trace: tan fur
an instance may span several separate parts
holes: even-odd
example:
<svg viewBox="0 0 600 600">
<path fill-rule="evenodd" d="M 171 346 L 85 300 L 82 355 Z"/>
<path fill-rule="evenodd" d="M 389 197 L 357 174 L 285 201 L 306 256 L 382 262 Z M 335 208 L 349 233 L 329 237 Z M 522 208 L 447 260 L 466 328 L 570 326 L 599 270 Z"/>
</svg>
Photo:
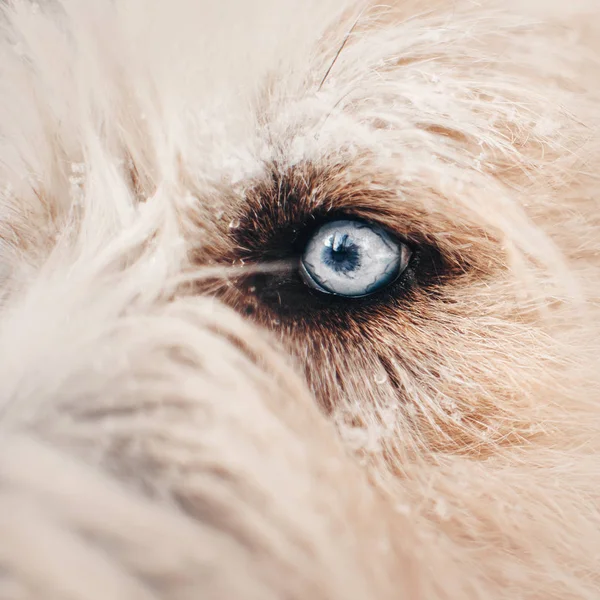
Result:
<svg viewBox="0 0 600 600">
<path fill-rule="evenodd" d="M 9 600 L 266 599 L 563 600 L 600 598 L 599 258 L 600 252 L 600 4 L 595 0 L 397 0 L 385 6 L 348 0 L 57 0 L 0 2 L 0 598 Z M 343 213 L 375 221 L 423 252 L 407 288 L 366 301 L 325 302 L 294 282 L 292 240 L 310 220 Z"/>
</svg>

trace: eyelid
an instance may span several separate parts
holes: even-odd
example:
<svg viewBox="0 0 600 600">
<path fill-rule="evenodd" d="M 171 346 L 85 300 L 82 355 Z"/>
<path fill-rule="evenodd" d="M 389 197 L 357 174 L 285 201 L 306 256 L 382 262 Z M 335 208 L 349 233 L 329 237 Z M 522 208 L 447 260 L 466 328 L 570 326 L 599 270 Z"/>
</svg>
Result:
<svg viewBox="0 0 600 600">
<path fill-rule="evenodd" d="M 306 268 L 303 261 L 300 261 L 300 265 L 299 269 L 300 269 L 301 276 L 311 282 L 313 288 L 325 294 L 333 296 L 334 294 L 330 292 L 321 286 L 314 278 Z"/>
</svg>

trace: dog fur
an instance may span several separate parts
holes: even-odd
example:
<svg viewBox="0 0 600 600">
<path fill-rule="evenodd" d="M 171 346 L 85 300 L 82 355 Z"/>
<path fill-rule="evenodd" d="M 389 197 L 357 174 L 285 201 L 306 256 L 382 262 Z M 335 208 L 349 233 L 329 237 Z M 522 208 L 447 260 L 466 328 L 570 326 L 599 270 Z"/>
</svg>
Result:
<svg viewBox="0 0 600 600">
<path fill-rule="evenodd" d="M 384 6 L 364 0 L 45 0 L 0 0 L 0 599 L 5 600 L 271 599 L 562 600 L 600 598 L 600 420 L 598 358 L 600 351 L 600 3 L 596 0 L 397 0 Z M 343 213 L 384 225 L 419 251 L 403 283 L 364 300 L 323 299 L 298 282 L 292 266 L 306 226 Z"/>
</svg>

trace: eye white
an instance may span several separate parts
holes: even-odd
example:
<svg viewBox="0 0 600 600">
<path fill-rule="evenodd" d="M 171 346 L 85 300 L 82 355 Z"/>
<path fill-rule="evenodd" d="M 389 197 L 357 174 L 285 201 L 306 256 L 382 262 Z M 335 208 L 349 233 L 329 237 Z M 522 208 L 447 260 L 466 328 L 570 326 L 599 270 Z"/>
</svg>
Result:
<svg viewBox="0 0 600 600">
<path fill-rule="evenodd" d="M 359 221 L 347 220 L 338 220 L 327 223 L 318 229 L 308 243 L 301 261 L 301 274 L 308 285 L 323 292 L 348 297 L 366 296 L 393 282 L 405 269 L 410 258 L 410 250 L 403 244 L 393 239 L 391 235 L 379 226 Z"/>
</svg>

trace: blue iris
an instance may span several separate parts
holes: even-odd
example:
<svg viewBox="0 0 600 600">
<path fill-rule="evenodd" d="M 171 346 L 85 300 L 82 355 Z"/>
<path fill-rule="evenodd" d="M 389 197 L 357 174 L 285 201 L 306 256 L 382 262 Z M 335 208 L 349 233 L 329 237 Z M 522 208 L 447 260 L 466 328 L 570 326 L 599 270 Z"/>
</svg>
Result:
<svg viewBox="0 0 600 600">
<path fill-rule="evenodd" d="M 359 297 L 369 295 L 386 286 L 399 277 L 407 266 L 411 251 L 380 226 L 358 220 L 340 219 L 327 222 L 314 232 L 306 247 L 301 260 L 300 273 L 307 285 L 322 292 L 347 297 Z"/>
<path fill-rule="evenodd" d="M 360 251 L 358 246 L 351 241 L 349 235 L 346 233 L 337 232 L 332 235 L 322 253 L 322 259 L 323 263 L 338 273 L 348 273 L 356 270 L 360 268 Z"/>
</svg>

